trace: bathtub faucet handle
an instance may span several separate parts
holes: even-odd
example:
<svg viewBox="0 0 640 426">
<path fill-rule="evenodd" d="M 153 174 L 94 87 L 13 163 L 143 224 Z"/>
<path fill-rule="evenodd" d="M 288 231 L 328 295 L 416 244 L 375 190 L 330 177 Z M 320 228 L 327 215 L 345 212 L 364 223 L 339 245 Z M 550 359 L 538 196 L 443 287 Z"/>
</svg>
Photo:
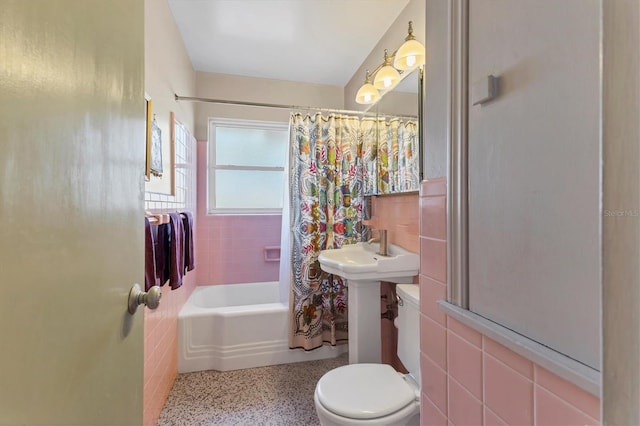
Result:
<svg viewBox="0 0 640 426">
<path fill-rule="evenodd" d="M 139 284 L 135 283 L 131 288 L 128 299 L 128 312 L 133 315 L 136 311 L 138 306 L 144 304 L 150 309 L 156 309 L 159 305 L 162 294 L 161 287 L 159 286 L 154 286 L 150 288 L 148 292 L 143 292 Z"/>
</svg>

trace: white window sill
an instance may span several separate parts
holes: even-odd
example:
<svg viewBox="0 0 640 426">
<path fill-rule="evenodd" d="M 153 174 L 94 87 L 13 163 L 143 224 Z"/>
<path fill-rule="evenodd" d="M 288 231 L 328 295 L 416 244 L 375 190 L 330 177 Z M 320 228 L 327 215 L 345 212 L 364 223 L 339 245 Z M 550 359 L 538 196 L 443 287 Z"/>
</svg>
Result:
<svg viewBox="0 0 640 426">
<path fill-rule="evenodd" d="M 601 389 L 601 373 L 594 369 L 513 331 L 472 312 L 449 303 L 442 299 L 438 304 L 439 308 L 451 317 L 508 348 L 514 352 L 550 371 L 595 396 L 600 397 Z"/>
</svg>

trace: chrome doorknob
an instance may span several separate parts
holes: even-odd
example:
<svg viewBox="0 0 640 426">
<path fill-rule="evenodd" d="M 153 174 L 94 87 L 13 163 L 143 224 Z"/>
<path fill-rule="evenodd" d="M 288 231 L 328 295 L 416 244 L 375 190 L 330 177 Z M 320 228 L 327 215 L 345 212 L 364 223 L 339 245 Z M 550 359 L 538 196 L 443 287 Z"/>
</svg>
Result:
<svg viewBox="0 0 640 426">
<path fill-rule="evenodd" d="M 136 283 L 132 287 L 129 293 L 128 302 L 128 312 L 133 315 L 137 310 L 137 306 L 144 304 L 150 309 L 156 309 L 159 305 L 162 294 L 161 287 L 159 286 L 154 286 L 150 288 L 148 292 L 142 291 L 140 285 Z"/>
</svg>

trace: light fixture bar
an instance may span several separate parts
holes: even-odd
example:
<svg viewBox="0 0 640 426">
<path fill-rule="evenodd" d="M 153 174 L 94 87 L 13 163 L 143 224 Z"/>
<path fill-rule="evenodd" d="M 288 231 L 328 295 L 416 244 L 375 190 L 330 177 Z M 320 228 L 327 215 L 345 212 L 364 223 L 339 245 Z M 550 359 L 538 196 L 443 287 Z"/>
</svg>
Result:
<svg viewBox="0 0 640 426">
<path fill-rule="evenodd" d="M 365 81 L 356 94 L 356 102 L 360 104 L 373 104 L 379 99 L 380 95 L 379 90 L 385 92 L 390 90 L 402 80 L 401 74 L 418 68 L 425 63 L 425 49 L 421 42 L 416 40 L 413 31 L 412 21 L 408 22 L 408 34 L 400 48 L 390 55 L 386 48 L 384 52 L 384 62 L 376 67 L 371 74 L 367 69 Z M 375 76 L 373 83 L 371 80 L 371 75 Z"/>
</svg>

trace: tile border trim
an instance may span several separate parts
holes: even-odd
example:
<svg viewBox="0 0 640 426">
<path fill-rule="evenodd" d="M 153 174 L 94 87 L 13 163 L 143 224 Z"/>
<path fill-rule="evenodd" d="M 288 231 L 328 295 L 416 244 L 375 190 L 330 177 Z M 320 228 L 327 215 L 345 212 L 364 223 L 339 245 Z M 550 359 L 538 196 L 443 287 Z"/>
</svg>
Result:
<svg viewBox="0 0 640 426">
<path fill-rule="evenodd" d="M 596 370 L 511 330 L 472 312 L 449 303 L 444 300 L 437 301 L 439 308 L 451 317 L 499 343 L 516 353 L 544 368 L 591 394 L 600 398 L 601 388 L 601 373 Z"/>
</svg>

